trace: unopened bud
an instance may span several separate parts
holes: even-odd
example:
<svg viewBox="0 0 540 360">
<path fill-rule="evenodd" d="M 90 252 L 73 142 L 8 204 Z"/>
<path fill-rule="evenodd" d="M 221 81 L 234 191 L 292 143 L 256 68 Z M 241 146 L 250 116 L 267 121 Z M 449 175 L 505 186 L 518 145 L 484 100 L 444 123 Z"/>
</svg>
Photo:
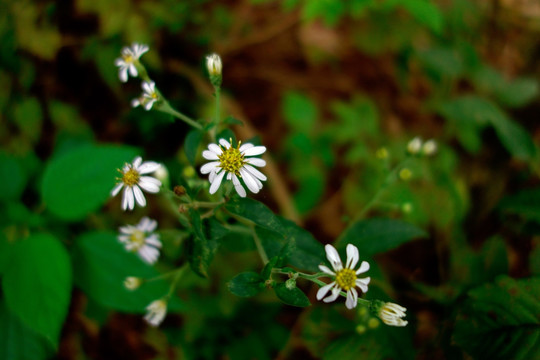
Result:
<svg viewBox="0 0 540 360">
<path fill-rule="evenodd" d="M 359 325 L 355 327 L 357 328 L 355 329 L 357 333 L 361 335 L 365 333 L 367 330 L 367 328 L 363 325 Z"/>
<path fill-rule="evenodd" d="M 435 140 L 431 139 L 427 141 L 426 141 L 423 146 L 422 149 L 423 154 L 426 156 L 430 156 L 434 155 L 437 151 L 437 144 Z"/>
<path fill-rule="evenodd" d="M 222 76 L 222 63 L 221 59 L 218 54 L 213 53 L 213 54 L 206 56 L 206 64 L 211 83 L 216 87 L 221 86 Z"/>
<path fill-rule="evenodd" d="M 376 318 L 370 318 L 368 322 L 368 327 L 372 329 L 374 329 L 378 327 L 380 323 L 378 319 Z"/>
<path fill-rule="evenodd" d="M 419 153 L 422 147 L 422 141 L 420 137 L 415 137 L 409 142 L 407 146 L 407 150 L 410 154 L 415 155 Z"/>
<path fill-rule="evenodd" d="M 140 278 L 136 277 L 126 277 L 123 284 L 125 288 L 132 291 L 137 289 L 142 283 L 142 281 Z"/>
<path fill-rule="evenodd" d="M 180 197 L 186 194 L 186 190 L 185 187 L 177 185 L 177 186 L 174 187 L 173 190 L 175 194 L 176 195 Z"/>
<path fill-rule="evenodd" d="M 377 158 L 382 160 L 388 158 L 388 150 L 384 147 L 380 147 L 376 152 L 376 156 Z"/>
<path fill-rule="evenodd" d="M 404 180 L 402 181 L 407 181 L 411 179 L 412 175 L 412 174 L 411 170 L 407 168 L 404 168 L 400 170 L 399 175 L 400 179 Z"/>
<path fill-rule="evenodd" d="M 292 289 L 296 288 L 296 280 L 293 278 L 289 278 L 285 283 L 286 288 L 289 290 L 294 290 Z"/>
</svg>

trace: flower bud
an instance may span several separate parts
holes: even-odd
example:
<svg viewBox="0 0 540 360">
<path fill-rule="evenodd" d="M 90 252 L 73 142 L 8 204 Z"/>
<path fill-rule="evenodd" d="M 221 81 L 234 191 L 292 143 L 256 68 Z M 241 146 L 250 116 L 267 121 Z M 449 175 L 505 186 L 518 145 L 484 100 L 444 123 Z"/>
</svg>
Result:
<svg viewBox="0 0 540 360">
<path fill-rule="evenodd" d="M 415 137 L 408 143 L 407 148 L 407 152 L 411 154 L 411 155 L 415 155 L 419 153 L 422 147 L 422 141 L 420 137 Z"/>
<path fill-rule="evenodd" d="M 174 186 L 173 190 L 176 196 L 182 196 L 186 194 L 186 190 L 184 186 L 183 186 L 178 185 Z"/>
<path fill-rule="evenodd" d="M 404 168 L 399 171 L 399 176 L 401 180 L 406 181 L 410 180 L 412 176 L 412 174 L 411 170 L 407 168 Z"/>
<path fill-rule="evenodd" d="M 376 155 L 377 158 L 383 160 L 387 158 L 388 158 L 388 150 L 384 147 L 382 147 L 377 150 L 375 155 Z"/>
<path fill-rule="evenodd" d="M 296 282 L 295 278 L 289 278 L 285 283 L 285 287 L 289 290 L 294 290 L 292 289 L 296 288 Z"/>
<path fill-rule="evenodd" d="M 137 289 L 142 284 L 142 280 L 140 278 L 136 277 L 126 277 L 123 284 L 125 288 L 132 291 Z"/>
<path fill-rule="evenodd" d="M 215 53 L 206 56 L 206 63 L 207 69 L 211 82 L 213 86 L 218 87 L 221 85 L 222 77 L 222 62 L 220 56 Z"/>
<path fill-rule="evenodd" d="M 431 139 L 427 141 L 426 141 L 423 146 L 422 149 L 422 153 L 426 156 L 430 156 L 434 155 L 437 151 L 437 144 L 435 140 Z"/>
<path fill-rule="evenodd" d="M 385 302 L 377 300 L 373 300 L 370 305 L 370 312 L 375 315 L 379 317 L 386 325 L 393 326 L 401 327 L 405 326 L 409 323 L 401 318 L 406 317 L 406 308 L 394 303 Z"/>
</svg>

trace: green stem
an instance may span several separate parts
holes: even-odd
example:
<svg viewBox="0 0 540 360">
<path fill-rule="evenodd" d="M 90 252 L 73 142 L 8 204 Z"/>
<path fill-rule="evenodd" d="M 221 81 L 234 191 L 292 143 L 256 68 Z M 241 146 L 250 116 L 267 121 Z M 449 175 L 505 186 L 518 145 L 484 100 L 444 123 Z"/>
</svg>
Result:
<svg viewBox="0 0 540 360">
<path fill-rule="evenodd" d="M 176 273 L 173 279 L 169 288 L 169 291 L 165 297 L 166 299 L 170 299 L 173 293 L 176 288 L 178 282 L 184 274 L 187 269 L 188 269 L 189 265 L 190 264 L 186 263 L 173 272 L 177 272 Z"/>
<path fill-rule="evenodd" d="M 170 106 L 170 105 L 160 93 L 160 96 L 162 100 L 161 106 L 158 107 L 158 110 L 169 114 L 185 122 L 191 126 L 197 129 L 201 130 L 203 129 L 202 125 L 198 123 L 194 120 L 187 116 L 179 112 Z"/>
<path fill-rule="evenodd" d="M 257 234 L 256 233 L 255 226 L 251 226 L 252 232 L 253 237 L 255 245 L 263 263 L 265 266 L 269 261 L 268 257 Z"/>
</svg>

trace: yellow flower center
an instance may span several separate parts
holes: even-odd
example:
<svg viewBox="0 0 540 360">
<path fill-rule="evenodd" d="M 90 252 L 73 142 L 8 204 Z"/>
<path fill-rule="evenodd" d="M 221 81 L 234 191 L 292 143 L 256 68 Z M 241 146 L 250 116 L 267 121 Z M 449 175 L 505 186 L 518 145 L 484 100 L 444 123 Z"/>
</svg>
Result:
<svg viewBox="0 0 540 360">
<path fill-rule="evenodd" d="M 138 183 L 140 179 L 140 175 L 138 171 L 134 169 L 130 164 L 129 166 L 129 170 L 124 173 L 124 171 L 121 180 L 126 186 L 132 187 Z"/>
<path fill-rule="evenodd" d="M 239 170 L 243 167 L 245 163 L 244 156 L 239 150 L 241 142 L 239 142 L 236 148 L 231 147 L 227 149 L 221 147 L 223 151 L 221 155 L 219 155 L 220 167 L 224 169 L 225 171 L 236 174 L 238 176 L 240 176 Z"/>
<path fill-rule="evenodd" d="M 125 63 L 130 64 L 134 62 L 134 59 L 132 55 L 127 54 L 122 56 Z"/>
<path fill-rule="evenodd" d="M 337 285 L 345 291 L 347 291 L 356 286 L 356 275 L 355 271 L 351 269 L 346 268 L 341 270 L 337 271 L 336 275 L 336 279 Z"/>
<path fill-rule="evenodd" d="M 132 232 L 132 233 L 129 238 L 129 239 L 135 246 L 132 251 L 138 251 L 145 243 L 145 233 L 142 231 L 137 229 Z"/>
</svg>

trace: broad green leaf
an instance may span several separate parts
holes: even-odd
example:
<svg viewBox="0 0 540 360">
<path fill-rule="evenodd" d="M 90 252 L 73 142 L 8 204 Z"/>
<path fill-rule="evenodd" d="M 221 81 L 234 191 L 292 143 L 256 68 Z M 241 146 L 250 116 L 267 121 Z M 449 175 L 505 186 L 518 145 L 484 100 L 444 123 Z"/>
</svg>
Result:
<svg viewBox="0 0 540 360">
<path fill-rule="evenodd" d="M 106 145 L 86 146 L 75 149 L 71 152 L 52 159 L 45 169 L 42 186 L 42 198 L 48 209 L 57 216 L 65 220 L 77 221 L 83 218 L 88 214 L 96 210 L 109 199 L 111 190 L 115 187 L 115 179 L 118 175 L 117 169 L 122 168 L 125 162 L 130 162 L 138 154 L 135 148 Z"/>
<path fill-rule="evenodd" d="M 83 235 L 76 239 L 73 251 L 73 260 L 75 283 L 89 296 L 99 303 L 110 308 L 121 311 L 143 313 L 149 303 L 166 295 L 169 287 L 167 281 L 153 281 L 144 283 L 137 289 L 133 291 L 127 290 L 123 284 L 126 277 L 131 276 L 147 279 L 154 278 L 160 274 L 157 270 L 144 262 L 134 253 L 126 251 L 122 244 L 118 241 L 115 233 L 109 232 L 91 232 Z M 177 297 L 172 297 L 169 306 L 181 310 L 181 305 Z"/>
<path fill-rule="evenodd" d="M 303 94 L 296 92 L 287 92 L 283 100 L 282 109 L 284 117 L 288 124 L 295 132 L 313 133 L 318 117 L 318 110 L 313 101 Z"/>
<path fill-rule="evenodd" d="M 453 336 L 453 340 L 462 347 L 470 355 L 475 358 L 504 359 L 535 359 L 540 358 L 540 278 L 516 280 L 502 275 L 495 283 L 488 284 L 469 291 L 469 296 L 461 308 L 456 320 Z"/>
<path fill-rule="evenodd" d="M 297 287 L 290 289 L 286 287 L 285 283 L 278 283 L 274 288 L 277 297 L 286 304 L 293 306 L 302 307 L 307 307 L 311 304 L 307 296 Z"/>
<path fill-rule="evenodd" d="M 203 136 L 202 132 L 198 130 L 191 130 L 187 135 L 185 139 L 184 148 L 185 153 L 187 158 L 191 165 L 195 165 L 195 160 L 198 153 L 198 148 Z"/>
<path fill-rule="evenodd" d="M 242 297 L 250 297 L 255 295 L 261 291 L 264 287 L 264 281 L 258 273 L 252 272 L 245 272 L 237 275 L 228 283 L 228 287 L 229 291 L 235 295 Z"/>
<path fill-rule="evenodd" d="M 518 214 L 529 220 L 533 220 L 540 223 L 540 187 L 537 188 L 527 189 L 521 191 L 516 194 L 508 196 L 502 199 L 498 206 L 502 211 Z"/>
<path fill-rule="evenodd" d="M 0 200 L 14 200 L 19 199 L 27 183 L 27 175 L 19 161 L 14 157 L 3 151 L 0 151 L 0 177 L 2 180 L 2 185 L 0 188 Z"/>
<path fill-rule="evenodd" d="M 522 78 L 518 79 L 515 79 L 499 89 L 496 93 L 497 98 L 505 105 L 509 107 L 522 107 L 530 102 L 538 96 L 539 88 L 538 83 L 535 79 L 527 78 Z"/>
<path fill-rule="evenodd" d="M 521 125 L 509 118 L 502 112 L 502 116 L 491 118 L 492 125 L 495 129 L 501 142 L 510 153 L 515 157 L 521 160 L 528 161 L 532 161 L 536 155 L 536 148 L 531 136 Z"/>
<path fill-rule="evenodd" d="M 2 286 L 8 308 L 21 319 L 24 324 L 49 340 L 53 346 L 57 346 L 61 329 L 69 307 L 71 291 L 71 268 L 68 253 L 56 238 L 47 234 L 36 234 L 18 243 L 12 248 L 11 260 L 4 274 Z"/>
<path fill-rule="evenodd" d="M 284 229 L 279 218 L 267 207 L 263 204 L 255 200 L 248 198 L 237 198 L 226 203 L 225 208 L 232 213 L 243 218 L 250 220 L 260 227 L 283 234 L 285 230 Z"/>
<path fill-rule="evenodd" d="M 343 249 L 349 243 L 358 247 L 361 256 L 370 256 L 388 251 L 394 249 L 407 242 L 420 238 L 427 237 L 427 232 L 401 220 L 378 218 L 363 220 L 357 222 L 347 229 L 340 237 L 337 246 Z"/>
<path fill-rule="evenodd" d="M 52 346 L 48 343 L 46 339 L 26 326 L 13 314 L 6 307 L 4 301 L 0 301 L 0 358 L 4 360 L 41 360 L 49 359 L 53 352 Z"/>
<path fill-rule="evenodd" d="M 457 50 L 449 47 L 437 46 L 439 47 L 431 47 L 418 53 L 419 59 L 425 68 L 437 79 L 444 78 L 457 78 L 462 75 L 464 69 L 463 60 Z"/>
</svg>

